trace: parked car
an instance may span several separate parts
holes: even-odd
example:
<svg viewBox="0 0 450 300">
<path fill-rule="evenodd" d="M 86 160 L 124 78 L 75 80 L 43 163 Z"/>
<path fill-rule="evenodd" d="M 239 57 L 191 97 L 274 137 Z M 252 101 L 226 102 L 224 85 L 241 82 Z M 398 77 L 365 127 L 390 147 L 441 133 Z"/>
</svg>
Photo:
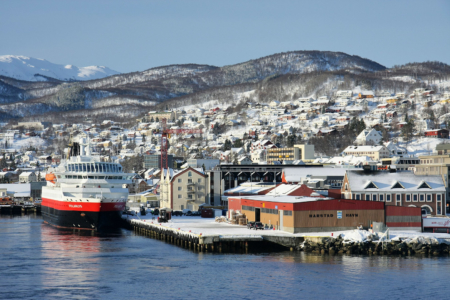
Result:
<svg viewBox="0 0 450 300">
<path fill-rule="evenodd" d="M 253 221 L 251 221 L 247 223 L 247 229 L 253 229 L 255 224 L 255 222 Z"/>
<path fill-rule="evenodd" d="M 261 229 L 259 230 L 264 230 L 264 225 L 260 222 L 255 222 L 254 229 L 256 230 Z"/>
<path fill-rule="evenodd" d="M 190 211 L 186 213 L 186 216 L 201 216 L 201 213 L 198 211 Z"/>
<path fill-rule="evenodd" d="M 183 212 L 179 210 L 177 211 L 173 211 L 172 214 L 174 216 L 182 216 L 183 214 Z"/>
</svg>

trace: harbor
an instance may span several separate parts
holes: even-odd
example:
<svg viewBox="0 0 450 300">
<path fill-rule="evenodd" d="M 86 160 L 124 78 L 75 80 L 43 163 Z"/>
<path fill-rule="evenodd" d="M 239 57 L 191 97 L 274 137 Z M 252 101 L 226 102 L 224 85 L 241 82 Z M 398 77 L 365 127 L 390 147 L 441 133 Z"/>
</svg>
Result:
<svg viewBox="0 0 450 300">
<path fill-rule="evenodd" d="M 32 212 L 39 213 L 41 212 L 41 208 L 40 204 L 37 204 L 31 203 L 29 204 L 4 204 L 0 205 L 0 214 L 9 214 L 18 215 L 23 214 L 21 213 L 27 214 Z"/>
<path fill-rule="evenodd" d="M 448 256 L 450 248 L 450 236 L 445 233 L 436 233 L 396 230 L 380 233 L 357 229 L 343 231 L 290 234 L 279 230 L 261 230 L 257 231 L 249 229 L 245 226 L 218 222 L 213 219 L 206 219 L 198 217 L 176 217 L 166 223 L 159 223 L 157 219 L 151 216 L 137 216 L 125 220 L 128 225 L 136 234 L 163 241 L 167 243 L 197 252 L 228 253 L 247 253 L 256 252 L 265 253 L 273 251 L 302 251 L 308 253 L 334 255 L 389 255 L 412 256 L 417 255 Z"/>
</svg>

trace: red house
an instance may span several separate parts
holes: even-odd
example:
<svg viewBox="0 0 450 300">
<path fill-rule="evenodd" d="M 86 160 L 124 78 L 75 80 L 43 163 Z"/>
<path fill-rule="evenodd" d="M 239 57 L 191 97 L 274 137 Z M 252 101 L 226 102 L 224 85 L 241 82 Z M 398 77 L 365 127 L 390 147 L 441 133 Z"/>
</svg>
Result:
<svg viewBox="0 0 450 300">
<path fill-rule="evenodd" d="M 449 137 L 449 130 L 445 129 L 435 129 L 433 130 L 428 130 L 424 132 L 424 136 L 426 137 L 435 138 L 441 138 L 448 139 Z"/>
</svg>

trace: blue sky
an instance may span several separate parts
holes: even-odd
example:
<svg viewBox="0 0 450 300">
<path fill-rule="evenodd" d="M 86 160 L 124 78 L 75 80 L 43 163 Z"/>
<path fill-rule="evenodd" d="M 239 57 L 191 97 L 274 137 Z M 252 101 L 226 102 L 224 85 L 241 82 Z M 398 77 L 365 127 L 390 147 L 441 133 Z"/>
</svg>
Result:
<svg viewBox="0 0 450 300">
<path fill-rule="evenodd" d="M 220 66 L 238 63 L 276 53 L 298 50 L 320 50 L 339 51 L 371 59 L 388 67 L 398 64 L 436 60 L 450 64 L 450 1 L 364 1 L 285 1 L 245 0 L 205 1 L 186 0 L 182 1 L 114 1 L 69 1 L 27 1 L 1 1 L 0 14 L 0 55 L 10 54 L 44 58 L 55 63 L 80 66 L 103 65 L 120 72 L 138 71 L 162 65 L 185 63 L 207 64 Z"/>
</svg>

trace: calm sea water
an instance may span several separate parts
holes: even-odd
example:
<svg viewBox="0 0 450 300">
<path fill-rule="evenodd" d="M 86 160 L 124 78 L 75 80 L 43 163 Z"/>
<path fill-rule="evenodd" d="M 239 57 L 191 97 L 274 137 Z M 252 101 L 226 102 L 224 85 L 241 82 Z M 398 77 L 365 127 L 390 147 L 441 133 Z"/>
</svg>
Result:
<svg viewBox="0 0 450 300">
<path fill-rule="evenodd" d="M 14 217 L 0 216 L 0 299 L 297 299 L 449 299 L 450 258 L 417 258 L 346 256 L 321 256 L 295 252 L 248 254 L 199 254 L 153 239 L 136 235 L 132 231 L 122 230 L 108 236 L 84 235 L 57 230 L 43 223 L 41 217 L 32 215 Z"/>
</svg>

